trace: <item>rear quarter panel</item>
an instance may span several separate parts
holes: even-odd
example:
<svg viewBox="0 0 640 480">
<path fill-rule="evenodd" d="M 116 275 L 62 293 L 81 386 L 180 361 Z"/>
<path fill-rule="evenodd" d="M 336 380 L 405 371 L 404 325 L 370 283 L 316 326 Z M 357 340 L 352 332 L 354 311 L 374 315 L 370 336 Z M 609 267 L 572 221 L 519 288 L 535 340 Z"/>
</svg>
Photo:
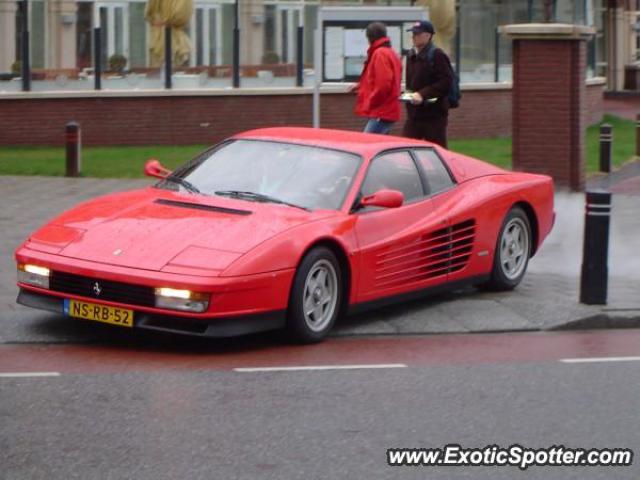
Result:
<svg viewBox="0 0 640 480">
<path fill-rule="evenodd" d="M 461 183 L 455 189 L 433 197 L 434 206 L 448 216 L 450 223 L 453 224 L 474 218 L 476 225 L 476 238 L 471 259 L 467 267 L 461 271 L 451 274 L 449 280 L 453 281 L 472 276 L 486 274 L 491 271 L 498 236 L 504 220 L 510 209 L 520 204 L 525 210 L 529 210 L 533 217 L 532 226 L 534 237 L 533 252 L 535 253 L 551 230 L 554 221 L 553 200 L 553 184 L 551 178 L 546 176 L 521 173 L 507 173 L 477 177 Z"/>
</svg>

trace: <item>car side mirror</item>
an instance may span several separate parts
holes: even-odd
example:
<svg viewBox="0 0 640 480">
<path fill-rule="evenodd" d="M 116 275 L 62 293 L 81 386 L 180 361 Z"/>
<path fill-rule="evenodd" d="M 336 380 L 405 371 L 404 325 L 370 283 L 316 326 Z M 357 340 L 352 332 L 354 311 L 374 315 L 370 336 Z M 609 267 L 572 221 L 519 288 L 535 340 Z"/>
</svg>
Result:
<svg viewBox="0 0 640 480">
<path fill-rule="evenodd" d="M 145 175 L 162 179 L 166 178 L 167 176 L 171 174 L 171 171 L 167 169 L 163 166 L 161 164 L 158 160 L 154 159 L 149 159 L 145 164 L 144 171 Z"/>
<path fill-rule="evenodd" d="M 402 206 L 404 200 L 404 196 L 402 192 L 396 190 L 386 189 L 381 189 L 373 194 L 362 198 L 360 202 L 360 206 L 363 207 L 373 206 L 387 208 L 396 208 Z"/>
</svg>

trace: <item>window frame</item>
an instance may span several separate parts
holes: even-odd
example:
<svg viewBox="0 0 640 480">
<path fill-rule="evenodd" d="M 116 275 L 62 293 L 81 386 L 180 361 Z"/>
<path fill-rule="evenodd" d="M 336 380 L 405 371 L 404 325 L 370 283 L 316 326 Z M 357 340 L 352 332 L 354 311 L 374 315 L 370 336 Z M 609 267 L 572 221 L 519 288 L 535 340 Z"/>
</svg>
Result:
<svg viewBox="0 0 640 480">
<path fill-rule="evenodd" d="M 458 183 L 447 163 L 434 147 L 411 147 L 409 150 L 419 171 L 423 185 L 423 189 L 427 198 L 430 198 L 453 189 L 458 185 Z M 417 155 L 416 151 L 431 151 L 440 162 L 447 173 L 451 182 L 451 186 L 435 193 L 426 193 L 429 186 L 427 171 L 425 172 Z"/>
<path fill-rule="evenodd" d="M 108 65 L 108 60 L 112 55 L 117 54 L 116 49 L 117 44 L 116 33 L 116 9 L 121 9 L 122 13 L 122 27 L 121 38 L 123 51 L 119 54 L 123 55 L 127 60 L 127 67 L 130 67 L 130 30 L 129 3 L 136 3 L 125 0 L 99 0 L 94 2 L 93 9 L 93 22 L 94 28 L 100 26 L 102 36 L 106 35 L 106 42 L 102 44 L 103 53 L 106 57 L 106 65 Z M 105 7 L 107 18 L 107 26 L 101 25 L 101 9 Z M 148 53 L 147 55 L 147 63 L 148 61 Z"/>
<path fill-rule="evenodd" d="M 214 3 L 201 1 L 195 2 L 189 26 L 192 39 L 191 44 L 189 65 L 192 67 L 201 66 L 215 66 L 222 65 L 222 50 L 223 46 L 222 25 L 222 5 L 227 2 L 216 2 Z M 204 63 L 200 65 L 197 64 L 197 20 L 197 9 L 201 9 L 203 14 L 203 28 L 202 30 L 203 42 L 201 46 Z M 212 10 L 214 12 L 215 18 L 215 43 L 214 62 L 210 64 L 209 57 L 211 42 L 211 34 L 210 27 Z"/>
<path fill-rule="evenodd" d="M 371 158 L 368 164 L 362 181 L 359 186 L 357 195 L 352 206 L 351 205 L 350 213 L 363 214 L 373 213 L 389 209 L 363 210 L 359 204 L 363 196 L 362 192 L 362 188 L 366 180 L 372 166 L 375 161 L 384 156 L 390 154 L 403 152 L 408 154 L 414 165 L 418 174 L 422 191 L 422 196 L 418 198 L 403 203 L 399 208 L 416 203 L 421 202 L 427 199 L 425 181 L 419 165 L 416 158 L 412 153 L 410 147 L 400 147 L 381 151 Z"/>
</svg>

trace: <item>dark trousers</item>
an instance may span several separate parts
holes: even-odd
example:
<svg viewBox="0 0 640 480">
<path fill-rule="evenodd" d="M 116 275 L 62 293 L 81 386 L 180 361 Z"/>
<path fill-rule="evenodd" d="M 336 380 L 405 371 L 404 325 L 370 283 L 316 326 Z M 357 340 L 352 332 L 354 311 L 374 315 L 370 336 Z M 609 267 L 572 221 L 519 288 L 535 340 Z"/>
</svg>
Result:
<svg viewBox="0 0 640 480">
<path fill-rule="evenodd" d="M 426 120 L 416 120 L 409 118 L 406 120 L 403 131 L 403 136 L 405 137 L 429 141 L 437 144 L 447 149 L 447 135 L 446 133 L 448 121 L 448 117 L 444 116 L 442 117 L 437 117 Z"/>
</svg>

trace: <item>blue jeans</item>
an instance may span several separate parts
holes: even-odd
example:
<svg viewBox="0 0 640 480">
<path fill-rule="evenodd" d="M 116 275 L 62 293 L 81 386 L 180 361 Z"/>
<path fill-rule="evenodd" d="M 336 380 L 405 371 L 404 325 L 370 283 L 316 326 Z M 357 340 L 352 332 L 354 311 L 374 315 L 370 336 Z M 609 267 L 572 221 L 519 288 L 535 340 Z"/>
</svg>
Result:
<svg viewBox="0 0 640 480">
<path fill-rule="evenodd" d="M 388 134 L 393 126 L 394 122 L 388 121 L 382 119 L 370 118 L 367 123 L 363 132 L 367 133 Z"/>
</svg>

